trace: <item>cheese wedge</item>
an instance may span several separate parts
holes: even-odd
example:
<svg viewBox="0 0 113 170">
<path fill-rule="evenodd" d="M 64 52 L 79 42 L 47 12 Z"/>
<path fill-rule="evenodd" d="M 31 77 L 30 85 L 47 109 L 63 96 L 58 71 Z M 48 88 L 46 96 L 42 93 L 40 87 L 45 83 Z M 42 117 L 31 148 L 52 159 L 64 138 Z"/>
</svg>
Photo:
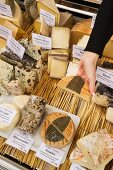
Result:
<svg viewBox="0 0 113 170">
<path fill-rule="evenodd" d="M 55 16 L 55 25 L 59 25 L 60 18 L 60 14 L 57 8 L 54 0 L 38 0 L 37 5 L 38 11 L 40 16 L 40 11 L 41 9 Z"/>
<path fill-rule="evenodd" d="M 18 107 L 21 109 L 26 105 L 30 97 L 31 96 L 23 95 L 18 95 L 20 96 L 15 96 L 13 99 L 13 103 Z"/>
<path fill-rule="evenodd" d="M 113 108 L 112 107 L 108 107 L 106 115 L 106 120 L 107 120 L 111 123 L 113 124 Z"/>
<path fill-rule="evenodd" d="M 51 66 L 50 77 L 61 79 L 61 78 L 65 77 L 67 70 L 68 65 L 68 61 L 61 60 L 53 58 L 52 61 Z"/>
<path fill-rule="evenodd" d="M 55 49 L 57 48 L 62 49 L 69 49 L 70 34 L 70 29 L 66 27 L 52 27 L 52 36 L 51 34 L 52 40 L 52 48 L 56 48 Z"/>
<path fill-rule="evenodd" d="M 15 13 L 13 17 L 9 17 L 2 15 L 0 15 L 0 21 L 1 19 L 3 23 L 4 20 L 7 20 L 11 22 L 17 26 L 20 27 L 24 26 L 23 25 L 23 15 L 21 10 L 18 4 L 15 2 Z"/>
<path fill-rule="evenodd" d="M 85 49 L 89 40 L 90 36 L 86 35 L 84 35 L 79 41 L 77 44 L 79 46 L 83 48 L 84 49 Z"/>
<path fill-rule="evenodd" d="M 19 109 L 15 106 L 11 104 L 7 103 L 4 103 L 0 104 L 0 118 L 1 116 L 0 123 L 0 130 L 5 131 L 9 131 L 13 129 L 17 124 L 20 118 L 20 113 Z"/>
<path fill-rule="evenodd" d="M 70 62 L 68 67 L 66 76 L 68 77 L 69 76 L 76 76 L 78 71 L 79 66 L 78 65 L 77 63 L 71 62 Z"/>
</svg>

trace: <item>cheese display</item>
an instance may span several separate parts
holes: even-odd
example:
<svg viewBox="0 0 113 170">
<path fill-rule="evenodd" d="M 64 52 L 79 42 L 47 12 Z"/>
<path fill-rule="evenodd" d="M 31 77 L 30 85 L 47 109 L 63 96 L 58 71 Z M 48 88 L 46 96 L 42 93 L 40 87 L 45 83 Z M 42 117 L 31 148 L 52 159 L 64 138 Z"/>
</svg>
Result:
<svg viewBox="0 0 113 170">
<path fill-rule="evenodd" d="M 97 132 L 95 132 L 78 140 L 77 145 L 81 150 L 86 157 L 89 163 L 93 166 L 98 167 L 96 168 L 101 168 L 105 166 L 109 162 L 113 159 L 113 136 L 106 131 L 107 130 L 102 129 L 101 131 Z"/>
<path fill-rule="evenodd" d="M 9 131 L 14 128 L 17 124 L 20 118 L 20 113 L 19 109 L 15 106 L 11 104 L 7 103 L 3 103 L 1 104 L 0 105 L 0 130 L 5 131 Z"/>
<path fill-rule="evenodd" d="M 71 62 L 70 62 L 68 67 L 66 76 L 73 76 L 77 75 L 79 66 L 77 63 Z"/>
<path fill-rule="evenodd" d="M 72 141 L 73 138 L 75 133 L 75 129 L 74 124 L 71 118 L 67 115 L 63 113 L 62 113 L 54 112 L 56 113 L 52 113 L 47 116 L 46 117 L 46 118 L 42 125 L 41 130 L 41 135 L 42 139 L 47 145 L 58 148 L 62 148 L 63 147 Z"/>
<path fill-rule="evenodd" d="M 18 4 L 15 2 L 15 12 L 13 17 L 9 17 L 2 15 L 0 15 L 0 20 L 2 21 L 7 20 L 11 22 L 15 25 L 22 28 L 23 26 L 23 15 L 21 10 Z"/>
<path fill-rule="evenodd" d="M 37 1 L 37 5 L 39 16 L 41 11 L 42 10 L 49 13 L 50 17 L 51 15 L 55 17 L 55 25 L 59 25 L 60 18 L 60 14 L 57 8 L 54 0 L 48 1 L 50 0 L 39 0 Z"/>
<path fill-rule="evenodd" d="M 36 130 L 39 126 L 43 119 L 45 114 L 45 108 L 46 102 L 42 97 L 36 96 L 30 96 L 29 100 L 28 101 L 25 105 L 23 109 L 22 110 L 22 114 L 24 115 L 19 125 L 19 129 L 26 132 L 34 134 Z"/>
<path fill-rule="evenodd" d="M 0 3 L 2 4 L 9 5 L 11 8 L 12 14 L 16 13 L 15 12 L 15 5 L 14 0 L 1 0 Z"/>
<path fill-rule="evenodd" d="M 66 27 L 52 27 L 52 35 L 51 33 L 52 41 L 52 48 L 58 48 L 65 49 L 69 49 L 70 35 L 70 29 Z"/>
<path fill-rule="evenodd" d="M 57 59 L 53 58 L 52 61 L 51 66 L 50 77 L 61 79 L 61 78 L 65 77 L 68 65 L 68 61 L 63 60 L 59 59 Z"/>
</svg>

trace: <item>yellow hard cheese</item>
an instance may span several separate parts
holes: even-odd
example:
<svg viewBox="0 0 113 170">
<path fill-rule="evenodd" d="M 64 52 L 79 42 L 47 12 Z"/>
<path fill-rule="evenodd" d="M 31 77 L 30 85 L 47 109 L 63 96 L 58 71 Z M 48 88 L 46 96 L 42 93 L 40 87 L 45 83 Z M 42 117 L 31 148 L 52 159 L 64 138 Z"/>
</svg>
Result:
<svg viewBox="0 0 113 170">
<path fill-rule="evenodd" d="M 40 16 L 40 11 L 41 9 L 55 16 L 55 25 L 59 25 L 60 18 L 60 14 L 57 8 L 54 0 L 38 0 L 37 4 L 38 12 L 39 10 L 39 14 Z"/>
</svg>

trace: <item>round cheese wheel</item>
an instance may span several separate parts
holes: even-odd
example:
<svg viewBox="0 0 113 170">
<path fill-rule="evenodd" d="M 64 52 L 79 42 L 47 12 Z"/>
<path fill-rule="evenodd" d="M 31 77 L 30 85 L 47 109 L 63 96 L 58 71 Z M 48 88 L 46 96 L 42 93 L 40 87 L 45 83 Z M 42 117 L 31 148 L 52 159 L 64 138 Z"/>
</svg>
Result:
<svg viewBox="0 0 113 170">
<path fill-rule="evenodd" d="M 61 148 L 63 147 L 72 141 L 73 138 L 75 133 L 75 128 L 74 124 L 72 120 L 67 114 L 55 112 L 56 113 L 52 113 L 47 116 L 43 124 L 42 123 L 41 131 L 41 135 L 42 139 L 45 143 L 46 144 L 53 147 L 57 148 Z"/>
<path fill-rule="evenodd" d="M 113 108 L 111 107 L 110 106 L 107 110 L 106 118 L 109 122 L 113 124 Z"/>
<path fill-rule="evenodd" d="M 0 105 L 0 130 L 7 131 L 9 131 L 13 129 L 17 124 L 20 118 L 20 113 L 19 109 L 15 106 L 11 104 L 7 103 L 3 103 L 1 104 Z"/>
</svg>

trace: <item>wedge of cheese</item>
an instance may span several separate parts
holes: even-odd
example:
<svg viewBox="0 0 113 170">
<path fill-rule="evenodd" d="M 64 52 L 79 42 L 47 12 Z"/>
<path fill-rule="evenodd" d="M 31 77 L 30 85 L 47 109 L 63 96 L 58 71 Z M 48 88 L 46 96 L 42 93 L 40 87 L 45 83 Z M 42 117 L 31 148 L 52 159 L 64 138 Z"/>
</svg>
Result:
<svg viewBox="0 0 113 170">
<path fill-rule="evenodd" d="M 59 25 L 60 18 L 60 14 L 57 8 L 54 0 L 38 0 L 37 5 L 38 11 L 40 16 L 40 11 L 41 9 L 55 16 L 55 25 Z"/>
<path fill-rule="evenodd" d="M 15 2 L 15 13 L 13 17 L 9 17 L 2 15 L 0 15 L 0 20 L 5 21 L 3 20 L 7 20 L 11 22 L 17 26 L 20 27 L 24 26 L 23 25 L 23 15 L 21 10 L 18 4 Z"/>
<path fill-rule="evenodd" d="M 0 119 L 1 117 L 0 122 L 0 130 L 5 131 L 9 131 L 13 129 L 17 124 L 20 118 L 20 113 L 19 109 L 15 106 L 11 104 L 7 103 L 4 103 L 0 104 Z"/>
<path fill-rule="evenodd" d="M 20 95 L 18 96 L 14 96 L 13 101 L 14 104 L 21 109 L 23 109 L 23 108 L 27 103 L 30 97 L 31 96 L 25 95 Z"/>
<path fill-rule="evenodd" d="M 90 36 L 86 35 L 84 35 L 79 41 L 77 44 L 79 46 L 83 48 L 83 49 L 86 48 L 87 44 L 89 40 Z"/>
<path fill-rule="evenodd" d="M 56 59 L 54 57 L 52 60 L 50 73 L 50 77 L 61 79 L 61 78 L 65 77 L 67 70 L 68 65 L 68 61 Z"/>
<path fill-rule="evenodd" d="M 57 48 L 62 49 L 69 49 L 70 34 L 70 29 L 66 27 L 52 27 L 52 36 L 51 34 L 52 42 L 52 48 L 56 48 L 55 49 Z"/>
<path fill-rule="evenodd" d="M 71 62 L 70 62 L 68 67 L 66 76 L 68 77 L 69 76 L 76 76 L 78 71 L 79 65 L 77 63 Z"/>
</svg>

